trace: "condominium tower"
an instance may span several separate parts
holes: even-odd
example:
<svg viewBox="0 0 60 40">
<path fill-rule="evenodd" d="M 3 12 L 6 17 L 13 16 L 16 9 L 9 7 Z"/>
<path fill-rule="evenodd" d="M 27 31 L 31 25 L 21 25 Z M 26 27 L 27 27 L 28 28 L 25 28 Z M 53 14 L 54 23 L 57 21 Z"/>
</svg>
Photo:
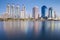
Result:
<svg viewBox="0 0 60 40">
<path fill-rule="evenodd" d="M 34 19 L 38 19 L 39 10 L 38 6 L 34 6 L 36 7 L 33 7 L 33 17 Z"/>
</svg>

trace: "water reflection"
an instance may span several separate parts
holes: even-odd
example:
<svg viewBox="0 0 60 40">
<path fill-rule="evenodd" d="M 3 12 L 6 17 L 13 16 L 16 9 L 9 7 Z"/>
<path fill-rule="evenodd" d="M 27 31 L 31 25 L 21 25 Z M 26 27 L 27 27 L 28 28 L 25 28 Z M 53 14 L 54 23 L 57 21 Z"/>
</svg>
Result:
<svg viewBox="0 0 60 40">
<path fill-rule="evenodd" d="M 20 25 L 21 29 L 22 32 L 26 32 L 26 29 L 27 25 L 26 21 L 20 21 Z"/>
<path fill-rule="evenodd" d="M 4 21 L 2 22 L 1 20 L 0 25 L 0 33 L 1 31 L 0 35 L 3 34 L 1 35 L 5 34 L 3 35 L 9 39 L 14 39 L 27 38 L 35 38 L 33 39 L 38 38 L 44 40 L 45 39 L 49 39 L 57 37 L 60 37 L 56 35 L 59 35 L 60 33 L 59 29 L 60 31 L 60 21 L 37 21 L 23 20 L 16 20 L 12 21 L 14 20 L 10 20 L 8 21 Z M 57 24 L 57 22 L 58 22 L 58 23 Z M 0 38 L 1 38 L 1 37 L 0 36 Z"/>
<path fill-rule="evenodd" d="M 39 25 L 38 21 L 34 21 L 34 34 L 37 36 L 39 33 Z"/>
<path fill-rule="evenodd" d="M 3 39 L 3 38 L 6 39 L 5 33 L 4 30 L 3 23 L 4 22 L 0 21 L 0 39 L 4 40 Z"/>
<path fill-rule="evenodd" d="M 50 21 L 51 32 L 52 31 L 54 31 L 55 27 L 54 29 L 55 26 L 54 21 Z"/>
</svg>

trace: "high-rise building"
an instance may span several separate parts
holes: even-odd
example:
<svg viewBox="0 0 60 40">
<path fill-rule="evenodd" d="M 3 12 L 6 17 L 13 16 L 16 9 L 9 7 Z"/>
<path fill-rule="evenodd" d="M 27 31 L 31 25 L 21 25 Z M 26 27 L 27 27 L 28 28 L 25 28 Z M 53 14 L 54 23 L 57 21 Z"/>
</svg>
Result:
<svg viewBox="0 0 60 40">
<path fill-rule="evenodd" d="M 11 16 L 13 19 L 15 12 L 15 6 L 13 4 L 11 7 Z"/>
<path fill-rule="evenodd" d="M 47 7 L 45 5 L 41 7 L 41 17 L 43 18 L 47 17 L 44 15 L 46 15 L 46 11 Z"/>
<path fill-rule="evenodd" d="M 36 7 L 33 7 L 33 17 L 34 19 L 38 19 L 39 10 L 38 6 L 34 6 Z"/>
<path fill-rule="evenodd" d="M 8 4 L 6 9 L 6 13 L 10 14 L 10 5 Z"/>
<path fill-rule="evenodd" d="M 21 11 L 20 16 L 20 18 L 24 19 L 24 11 Z"/>
<path fill-rule="evenodd" d="M 56 18 L 56 14 L 52 7 L 51 8 L 50 6 L 48 14 L 49 12 L 48 17 L 49 18 Z"/>
<path fill-rule="evenodd" d="M 15 17 L 20 18 L 20 9 L 19 5 L 16 6 Z"/>
<path fill-rule="evenodd" d="M 26 15 L 24 14 L 26 14 L 25 7 L 23 4 L 22 9 L 20 14 L 20 18 L 25 18 Z"/>
<path fill-rule="evenodd" d="M 3 14 L 3 17 L 6 18 L 10 18 L 10 12 L 11 14 L 10 10 L 11 12 L 10 8 L 10 4 L 8 4 L 6 10 L 5 14 Z"/>
<path fill-rule="evenodd" d="M 54 18 L 57 18 L 56 13 L 54 10 Z"/>
<path fill-rule="evenodd" d="M 50 18 L 54 17 L 52 15 L 53 10 L 52 7 L 50 7 L 48 13 L 49 13 L 48 16 Z"/>
<path fill-rule="evenodd" d="M 23 3 L 22 10 L 24 13 L 23 12 L 24 15 L 24 19 L 26 15 L 26 9 Z"/>
</svg>

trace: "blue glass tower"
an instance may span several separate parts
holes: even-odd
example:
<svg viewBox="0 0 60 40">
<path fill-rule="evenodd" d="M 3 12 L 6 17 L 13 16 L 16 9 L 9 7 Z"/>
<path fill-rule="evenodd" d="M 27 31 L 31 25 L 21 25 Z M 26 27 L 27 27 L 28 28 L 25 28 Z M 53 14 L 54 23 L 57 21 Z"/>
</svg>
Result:
<svg viewBox="0 0 60 40">
<path fill-rule="evenodd" d="M 45 5 L 41 7 L 41 13 L 42 11 L 41 17 L 44 18 L 45 18 L 46 11 L 47 7 Z"/>
</svg>

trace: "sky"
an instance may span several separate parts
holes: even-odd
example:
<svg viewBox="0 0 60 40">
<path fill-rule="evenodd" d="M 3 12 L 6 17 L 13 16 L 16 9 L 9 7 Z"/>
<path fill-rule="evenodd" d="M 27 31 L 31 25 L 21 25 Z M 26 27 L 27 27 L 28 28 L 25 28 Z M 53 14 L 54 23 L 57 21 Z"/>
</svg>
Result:
<svg viewBox="0 0 60 40">
<path fill-rule="evenodd" d="M 0 0 L 0 15 L 4 13 L 6 11 L 6 7 L 9 2 L 10 5 L 14 4 L 15 6 L 18 5 L 20 6 L 20 10 L 21 10 L 23 3 L 25 5 L 26 9 L 26 13 L 28 14 L 32 14 L 32 9 L 34 6 L 38 6 L 39 8 L 40 16 L 41 14 L 41 8 L 43 5 L 47 6 L 47 9 L 50 7 L 54 8 L 52 9 L 56 11 L 56 14 L 59 18 L 60 14 L 60 0 Z"/>
</svg>

